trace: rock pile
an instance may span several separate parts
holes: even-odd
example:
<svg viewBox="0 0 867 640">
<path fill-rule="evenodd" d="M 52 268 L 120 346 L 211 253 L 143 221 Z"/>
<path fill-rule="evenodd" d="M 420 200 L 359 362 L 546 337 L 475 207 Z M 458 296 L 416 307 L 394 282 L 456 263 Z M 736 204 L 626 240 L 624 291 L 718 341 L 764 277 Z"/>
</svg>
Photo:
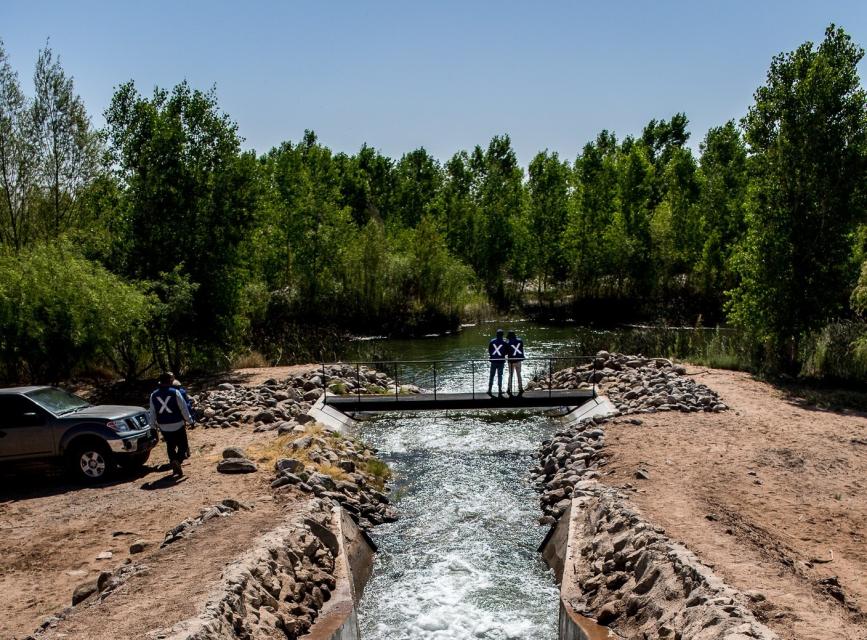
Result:
<svg viewBox="0 0 867 640">
<path fill-rule="evenodd" d="M 553 387 L 560 389 L 590 388 L 596 383 L 599 395 L 607 395 L 623 414 L 642 413 L 651 413 L 659 411 L 708 412 L 717 412 L 728 409 L 715 392 L 686 375 L 686 369 L 665 359 L 634 356 L 601 351 L 588 363 L 561 370 L 553 374 Z M 548 379 L 535 379 L 526 385 L 528 389 L 547 389 Z"/>
<path fill-rule="evenodd" d="M 367 529 L 378 524 L 396 520 L 396 515 L 384 491 L 389 472 L 387 466 L 375 457 L 375 451 L 362 443 L 309 424 L 303 432 L 293 432 L 283 444 L 283 456 L 275 461 L 275 478 L 271 484 L 272 488 L 280 490 L 285 487 L 295 487 L 301 491 L 332 501 L 343 507 L 362 528 Z"/>
<path fill-rule="evenodd" d="M 644 521 L 638 512 L 626 505 L 615 490 L 598 486 L 574 504 L 580 511 L 572 542 L 580 551 L 581 559 L 576 562 L 576 579 L 580 595 L 569 602 L 577 612 L 596 618 L 600 624 L 612 626 L 625 638 L 689 638 L 695 640 L 774 640 L 778 637 L 766 627 L 758 622 L 746 605 L 749 600 L 761 597 L 753 592 L 748 596 L 729 587 L 689 551 L 665 537 L 664 531 Z"/>
<path fill-rule="evenodd" d="M 331 530 L 331 507 L 328 501 L 314 498 L 290 521 L 265 535 L 256 547 L 226 569 L 220 586 L 209 598 L 204 611 L 199 617 L 184 621 L 169 629 L 156 632 L 155 637 L 177 640 L 212 640 L 238 638 L 253 640 L 270 640 L 277 637 L 294 640 L 307 633 L 322 608 L 323 603 L 329 600 L 336 585 L 335 565 L 339 547 L 336 536 Z"/>
<path fill-rule="evenodd" d="M 251 425 L 257 431 L 275 430 L 286 432 L 310 420 L 306 414 L 323 393 L 327 382 L 329 393 L 339 394 L 343 393 L 382 394 L 394 389 L 394 382 L 384 373 L 363 366 L 357 379 L 355 367 L 347 365 L 332 365 L 323 370 L 313 371 L 283 380 L 269 379 L 260 385 L 247 387 L 226 382 L 218 385 L 216 389 L 190 395 L 198 416 L 197 424 L 207 428 L 223 428 Z M 417 388 L 404 385 L 399 389 L 403 392 L 418 392 Z"/>
<path fill-rule="evenodd" d="M 197 527 L 210 520 L 217 517 L 224 517 L 229 516 L 238 511 L 252 508 L 237 500 L 231 498 L 227 498 L 216 504 L 202 509 L 197 517 L 186 519 L 171 529 L 166 533 L 165 538 L 161 545 L 161 548 L 173 543 L 191 534 Z"/>
<path fill-rule="evenodd" d="M 536 487 L 541 493 L 540 501 L 544 516 L 539 520 L 540 524 L 553 524 L 571 503 L 571 498 L 590 494 L 598 484 L 594 480 L 599 477 L 599 467 L 606 465 L 602 452 L 604 445 L 604 430 L 601 426 L 607 420 L 603 418 L 590 418 L 579 423 L 573 430 L 557 432 L 553 439 L 544 441 L 537 454 L 539 465 L 530 470 L 530 475 Z"/>
</svg>

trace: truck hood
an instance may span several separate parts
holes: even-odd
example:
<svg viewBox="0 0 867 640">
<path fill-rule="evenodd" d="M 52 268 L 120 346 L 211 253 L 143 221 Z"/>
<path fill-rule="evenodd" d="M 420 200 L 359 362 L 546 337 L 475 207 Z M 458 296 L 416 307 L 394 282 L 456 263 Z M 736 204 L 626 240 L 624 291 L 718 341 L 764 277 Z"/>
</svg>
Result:
<svg viewBox="0 0 867 640">
<path fill-rule="evenodd" d="M 131 417 L 146 412 L 145 408 L 132 406 L 114 405 L 97 405 L 93 406 L 89 406 L 71 413 L 60 416 L 61 419 L 65 419 L 98 418 L 108 420 L 113 420 Z"/>
</svg>

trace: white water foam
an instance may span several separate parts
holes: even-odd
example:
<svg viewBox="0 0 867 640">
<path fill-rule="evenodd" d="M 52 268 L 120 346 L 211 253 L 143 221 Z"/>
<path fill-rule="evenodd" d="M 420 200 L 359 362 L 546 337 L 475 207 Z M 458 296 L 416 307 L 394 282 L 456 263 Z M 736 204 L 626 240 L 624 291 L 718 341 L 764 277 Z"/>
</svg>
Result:
<svg viewBox="0 0 867 640">
<path fill-rule="evenodd" d="M 536 415 L 506 418 L 494 415 L 426 415 L 411 417 L 403 416 L 379 420 L 362 426 L 362 438 L 378 448 L 397 476 L 396 498 L 401 520 L 375 529 L 374 536 L 380 548 L 372 578 L 367 587 L 358 613 L 364 640 L 484 639 L 491 640 L 542 640 L 556 637 L 558 596 L 554 581 L 535 550 L 547 530 L 535 524 L 538 514 L 536 493 L 524 482 L 536 445 L 555 428 L 546 418 Z"/>
</svg>

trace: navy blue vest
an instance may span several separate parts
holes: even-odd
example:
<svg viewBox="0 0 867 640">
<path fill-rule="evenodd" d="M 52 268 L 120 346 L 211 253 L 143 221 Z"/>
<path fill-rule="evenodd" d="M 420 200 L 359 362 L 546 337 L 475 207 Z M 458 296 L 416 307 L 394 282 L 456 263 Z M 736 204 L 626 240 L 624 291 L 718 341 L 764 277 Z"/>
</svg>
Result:
<svg viewBox="0 0 867 640">
<path fill-rule="evenodd" d="M 178 403 L 180 399 L 179 393 L 174 387 L 160 387 L 151 394 L 151 403 L 154 409 L 156 420 L 158 424 L 174 424 L 184 421 L 184 416 Z"/>
<path fill-rule="evenodd" d="M 508 352 L 508 346 L 502 338 L 493 338 L 489 344 L 489 360 L 505 360 Z"/>
<path fill-rule="evenodd" d="M 523 342 L 520 338 L 516 338 L 507 342 L 508 349 L 507 353 L 510 360 L 521 360 L 525 359 Z"/>
</svg>

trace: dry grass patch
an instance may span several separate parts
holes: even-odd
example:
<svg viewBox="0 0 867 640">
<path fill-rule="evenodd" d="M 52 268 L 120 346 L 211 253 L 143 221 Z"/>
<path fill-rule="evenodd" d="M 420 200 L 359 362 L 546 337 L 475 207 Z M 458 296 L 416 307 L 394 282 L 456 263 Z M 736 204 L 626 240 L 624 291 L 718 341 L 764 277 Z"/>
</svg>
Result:
<svg viewBox="0 0 867 640">
<path fill-rule="evenodd" d="M 259 446 L 251 448 L 250 457 L 258 463 L 272 465 L 280 458 L 288 458 L 297 460 L 303 463 L 306 469 L 315 471 L 329 476 L 335 480 L 345 481 L 349 479 L 348 474 L 343 470 L 328 461 L 322 462 L 313 461 L 310 457 L 310 448 L 293 448 L 293 442 L 305 437 L 315 437 L 330 443 L 334 449 L 340 449 L 340 442 L 344 438 L 339 434 L 328 430 L 320 424 L 316 423 L 307 426 L 303 432 L 285 434 Z"/>
</svg>

